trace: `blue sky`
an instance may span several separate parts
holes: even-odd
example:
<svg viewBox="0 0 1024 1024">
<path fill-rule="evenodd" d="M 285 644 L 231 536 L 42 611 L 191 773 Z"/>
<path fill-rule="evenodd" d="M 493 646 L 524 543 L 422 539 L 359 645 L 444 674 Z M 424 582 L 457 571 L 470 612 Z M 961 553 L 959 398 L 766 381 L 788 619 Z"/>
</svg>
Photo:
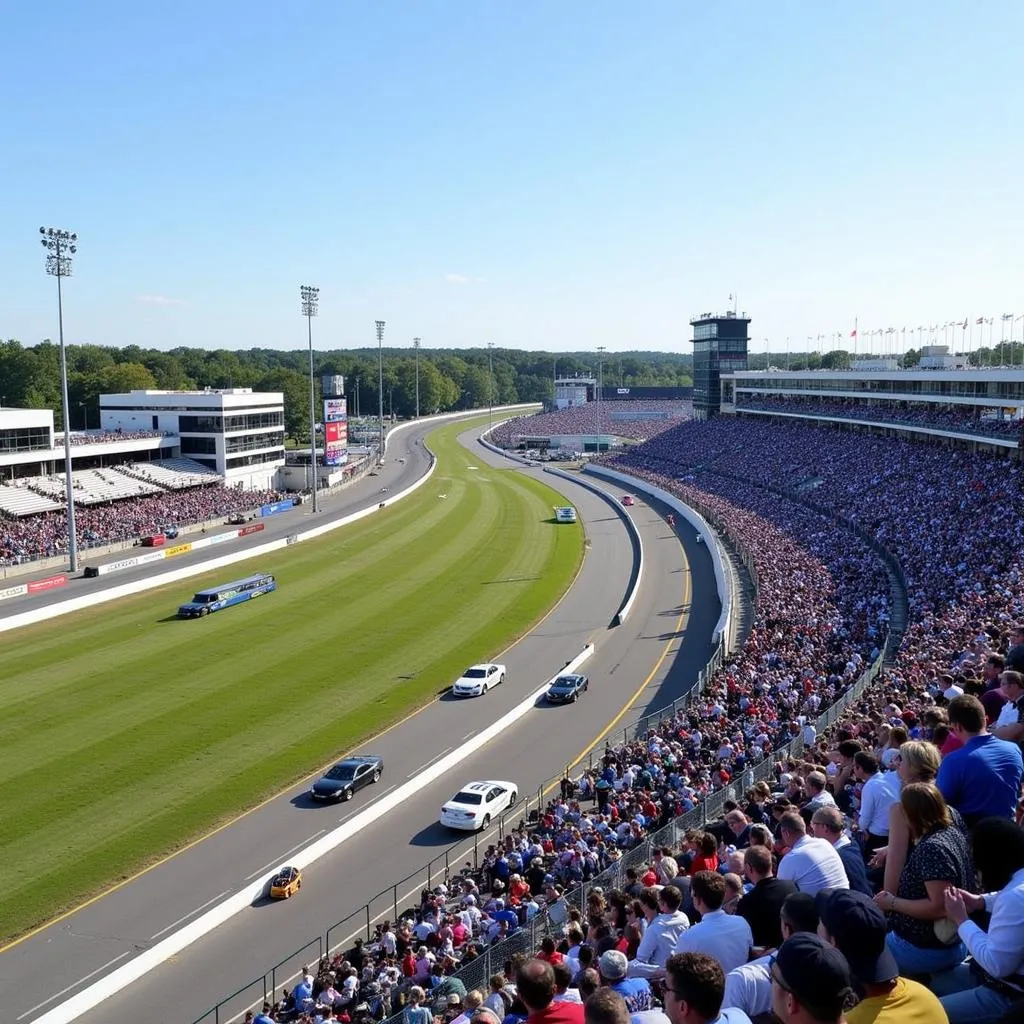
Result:
<svg viewBox="0 0 1024 1024">
<path fill-rule="evenodd" d="M 3 224 L 0 236 L 0 334 L 30 343 L 56 333 L 54 281 L 44 275 L 39 225 L 76 229 L 82 244 L 66 294 L 67 339 L 107 344 L 298 347 L 306 340 L 297 300 L 300 283 L 322 288 L 314 341 L 321 349 L 374 343 L 373 320 L 387 320 L 385 344 L 496 345 L 561 350 L 688 349 L 690 315 L 727 306 L 730 292 L 751 315 L 756 349 L 804 348 L 806 336 L 901 326 L 1024 311 L 1024 60 L 1024 5 L 1015 2 L 689 3 L 679 0 L 492 3 L 466 0 L 333 2 L 296 7 L 259 1 L 165 4 L 56 2 L 7 6 L 0 52 Z"/>
</svg>

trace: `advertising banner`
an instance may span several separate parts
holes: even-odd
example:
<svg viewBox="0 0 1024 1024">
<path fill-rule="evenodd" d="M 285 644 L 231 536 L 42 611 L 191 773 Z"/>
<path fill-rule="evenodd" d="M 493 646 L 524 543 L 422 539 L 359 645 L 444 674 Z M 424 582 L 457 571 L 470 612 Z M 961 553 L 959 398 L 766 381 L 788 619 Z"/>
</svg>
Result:
<svg viewBox="0 0 1024 1024">
<path fill-rule="evenodd" d="M 347 400 L 343 397 L 338 398 L 328 398 L 323 401 L 323 420 L 324 424 L 339 421 L 343 421 L 347 419 Z"/>
<path fill-rule="evenodd" d="M 45 578 L 29 582 L 27 587 L 28 593 L 38 593 L 65 586 L 68 580 L 66 575 L 62 574 L 58 574 Z"/>
<path fill-rule="evenodd" d="M 341 466 L 347 461 L 347 421 L 324 421 L 324 466 Z"/>
<path fill-rule="evenodd" d="M 192 543 L 185 543 L 165 549 L 165 557 L 169 558 L 187 553 L 191 551 L 193 546 Z"/>
<path fill-rule="evenodd" d="M 294 507 L 294 501 L 290 499 L 283 501 L 275 502 L 264 505 L 260 507 L 260 515 L 264 517 L 270 516 L 290 510 Z"/>
<path fill-rule="evenodd" d="M 28 591 L 27 585 L 22 584 L 0 589 L 0 601 L 25 595 Z"/>
<path fill-rule="evenodd" d="M 256 533 L 265 529 L 265 524 L 260 523 L 243 527 L 238 530 L 238 537 L 244 537 Z"/>
</svg>

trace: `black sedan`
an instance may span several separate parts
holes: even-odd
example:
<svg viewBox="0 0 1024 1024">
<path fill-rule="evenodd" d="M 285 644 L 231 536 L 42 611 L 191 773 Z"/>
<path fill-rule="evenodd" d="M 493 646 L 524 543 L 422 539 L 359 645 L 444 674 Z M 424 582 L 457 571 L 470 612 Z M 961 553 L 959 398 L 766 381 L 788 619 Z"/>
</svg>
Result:
<svg viewBox="0 0 1024 1024">
<path fill-rule="evenodd" d="M 558 704 L 573 703 L 577 701 L 580 695 L 588 690 L 589 680 L 586 675 L 570 674 L 557 677 L 547 691 L 546 698 L 549 703 Z"/>
<path fill-rule="evenodd" d="M 379 780 L 383 771 L 383 760 L 377 756 L 358 756 L 347 758 L 337 763 L 320 779 L 312 785 L 309 796 L 315 801 L 348 801 L 360 789 Z"/>
</svg>

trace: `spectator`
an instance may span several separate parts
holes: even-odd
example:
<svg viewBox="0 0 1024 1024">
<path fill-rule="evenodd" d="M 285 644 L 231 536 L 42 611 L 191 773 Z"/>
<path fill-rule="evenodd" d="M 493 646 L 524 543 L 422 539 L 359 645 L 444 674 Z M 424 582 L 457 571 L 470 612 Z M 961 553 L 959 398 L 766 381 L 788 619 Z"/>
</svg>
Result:
<svg viewBox="0 0 1024 1024">
<path fill-rule="evenodd" d="M 868 882 L 866 865 L 860 847 L 847 836 L 842 815 L 836 805 L 822 807 L 815 811 L 811 823 L 811 832 L 815 837 L 829 842 L 839 855 L 846 875 L 849 889 L 871 896 L 873 891 Z"/>
<path fill-rule="evenodd" d="M 421 1005 L 426 996 L 424 989 L 418 985 L 413 985 L 408 992 L 408 1002 L 403 1011 L 403 1024 L 433 1024 L 433 1015 L 429 1007 Z"/>
<path fill-rule="evenodd" d="M 848 882 L 842 860 L 832 844 L 822 839 L 807 836 L 805 822 L 799 813 L 787 812 L 780 818 L 780 827 L 783 843 L 789 850 L 780 861 L 778 875 L 780 879 L 794 881 L 800 890 L 813 896 L 822 889 L 833 888 L 848 888 Z"/>
<path fill-rule="evenodd" d="M 1011 630 L 1011 645 L 1005 657 L 1005 665 L 1008 669 L 1024 673 L 1024 624 L 1018 624 Z"/>
<path fill-rule="evenodd" d="M 913 783 L 903 787 L 901 803 L 909 828 L 913 846 L 904 868 L 895 894 L 883 890 L 874 898 L 878 907 L 890 915 L 889 946 L 902 973 L 922 975 L 949 969 L 962 961 L 967 953 L 954 928 L 949 935 L 944 904 L 944 892 L 950 886 L 967 890 L 973 888 L 974 873 L 966 834 L 960 820 L 951 812 L 937 787 L 930 783 Z"/>
<path fill-rule="evenodd" d="M 624 953 L 613 949 L 603 953 L 598 962 L 598 971 L 602 984 L 619 993 L 625 1001 L 630 1014 L 651 1009 L 652 1005 L 650 984 L 644 977 L 628 977 L 628 961 Z"/>
<path fill-rule="evenodd" d="M 837 803 L 827 788 L 827 777 L 823 772 L 813 771 L 806 776 L 806 785 L 809 798 L 804 809 L 812 813 L 822 807 L 830 806 L 834 807 Z"/>
<path fill-rule="evenodd" d="M 772 1010 L 783 1024 L 845 1024 L 847 1012 L 855 1005 L 858 999 L 847 962 L 840 952 L 815 934 L 799 933 L 785 941 L 772 961 L 770 971 L 772 986 Z"/>
<path fill-rule="evenodd" d="M 900 1024 L 909 1020 L 919 1024 L 946 1024 L 946 1016 L 938 999 L 921 984 L 901 977 L 898 966 L 887 945 L 885 916 L 874 904 L 869 896 L 860 892 L 839 890 L 819 893 L 816 899 L 820 918 L 818 934 L 842 953 L 855 980 L 863 991 L 863 1000 L 846 1014 L 849 1024 Z"/>
<path fill-rule="evenodd" d="M 478 990 L 472 990 L 467 993 L 463 1003 L 463 1012 L 453 1020 L 450 1024 L 469 1024 L 476 1012 L 483 1005 L 483 994 Z M 495 1024 L 501 1024 L 496 1019 Z"/>
<path fill-rule="evenodd" d="M 573 971 L 565 960 L 552 965 L 555 977 L 556 993 L 553 1000 L 557 1002 L 563 1001 L 577 1003 L 582 1003 L 582 999 L 577 988 L 572 987 Z"/>
<path fill-rule="evenodd" d="M 750 1024 L 748 1016 L 737 1008 L 723 1009 L 725 977 L 721 964 L 711 955 L 693 952 L 683 952 L 671 956 L 666 965 L 666 974 L 662 988 L 666 1014 L 671 1024 Z"/>
<path fill-rule="evenodd" d="M 726 889 L 724 878 L 716 872 L 702 871 L 695 875 L 692 882 L 692 897 L 695 908 L 701 916 L 700 922 L 682 933 L 676 944 L 676 953 L 706 953 L 714 956 L 726 972 L 748 961 L 753 942 L 750 926 L 743 917 L 727 914 L 722 910 Z"/>
<path fill-rule="evenodd" d="M 726 975 L 725 1005 L 741 1009 L 752 1018 L 756 1019 L 771 1011 L 771 980 L 769 970 L 776 950 L 772 949 L 763 955 L 732 970 Z M 784 902 L 780 912 L 781 940 L 779 944 L 798 932 L 816 933 L 818 919 L 815 898 L 805 893 L 793 892 Z"/>
<path fill-rule="evenodd" d="M 1024 768 L 1024 759 L 1016 744 L 1001 740 L 987 732 L 984 708 L 976 697 L 966 695 L 953 698 L 948 707 L 950 728 L 962 742 L 963 746 L 945 757 L 939 770 L 936 783 L 948 803 L 957 808 L 969 828 L 984 817 L 997 816 L 1013 819 L 1017 807 Z"/>
<path fill-rule="evenodd" d="M 887 844 L 889 832 L 889 811 L 899 800 L 899 776 L 895 773 L 881 770 L 878 759 L 872 751 L 860 751 L 854 757 L 853 777 L 861 787 L 860 806 L 857 819 L 859 827 L 864 836 L 865 849 L 871 853 Z"/>
<path fill-rule="evenodd" d="M 978 823 L 972 834 L 973 859 L 985 894 L 978 897 L 963 889 L 950 887 L 944 894 L 945 911 L 957 925 L 959 936 L 973 960 L 973 964 L 961 964 L 951 971 L 933 975 L 933 985 L 952 1024 L 983 1024 L 998 1020 L 1013 1002 L 1024 999 L 1024 834 L 1019 827 L 1003 818 L 988 818 Z M 991 914 L 986 930 L 970 920 L 967 915 L 985 910 Z"/>
<path fill-rule="evenodd" d="M 751 929 L 753 946 L 774 949 L 781 945 L 782 939 L 780 912 L 786 898 L 798 890 L 795 882 L 774 877 L 771 851 L 761 846 L 752 846 L 747 850 L 744 867 L 746 876 L 754 887 L 740 899 L 736 913 L 746 920 Z"/>
<path fill-rule="evenodd" d="M 1001 709 L 993 729 L 993 734 L 1000 739 L 1020 744 L 1024 738 L 1024 673 L 1007 669 L 1000 675 L 1000 688 L 1007 701 Z"/>
<path fill-rule="evenodd" d="M 608 988 L 600 988 L 589 997 L 584 1005 L 584 1024 L 630 1024 L 631 1018 L 624 999 L 617 992 Z M 647 1018 L 651 1011 L 647 1011 L 644 1016 L 645 1024 L 654 1024 Z"/>
<path fill-rule="evenodd" d="M 584 1024 L 583 1005 L 564 1001 L 554 1002 L 556 992 L 554 972 L 551 965 L 541 960 L 529 960 L 518 969 L 516 976 L 516 989 L 518 997 L 526 1009 L 528 1024 Z"/>
<path fill-rule="evenodd" d="M 629 964 L 628 977 L 653 977 L 659 969 L 664 967 L 668 958 L 675 949 L 679 938 L 690 925 L 687 915 L 681 911 L 681 893 L 673 884 L 659 889 L 647 888 L 640 893 L 640 901 L 646 921 L 646 927 L 635 957 Z"/>
</svg>

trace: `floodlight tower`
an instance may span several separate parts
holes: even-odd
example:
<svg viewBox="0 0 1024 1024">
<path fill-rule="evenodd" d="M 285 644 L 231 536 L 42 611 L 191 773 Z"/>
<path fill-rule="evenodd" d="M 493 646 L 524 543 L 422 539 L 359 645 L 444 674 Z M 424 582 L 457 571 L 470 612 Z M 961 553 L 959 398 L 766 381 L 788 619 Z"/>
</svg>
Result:
<svg viewBox="0 0 1024 1024">
<path fill-rule="evenodd" d="M 413 339 L 413 345 L 415 352 L 415 415 L 417 419 L 420 417 L 420 398 L 419 375 L 419 353 L 421 342 L 421 338 L 417 337 Z"/>
<path fill-rule="evenodd" d="M 375 323 L 379 354 L 379 384 L 378 388 L 379 402 L 379 441 L 378 462 L 383 463 L 385 448 L 384 449 L 385 435 L 383 410 L 384 412 L 383 393 L 383 360 L 382 347 L 384 331 L 387 322 L 376 319 Z"/>
<path fill-rule="evenodd" d="M 302 314 L 307 320 L 309 363 L 309 404 L 311 439 L 310 449 L 311 465 L 313 513 L 318 513 L 317 460 L 315 425 L 316 421 L 315 408 L 314 366 L 311 327 L 311 319 L 318 314 L 319 288 L 303 284 L 300 288 L 301 308 Z"/>
<path fill-rule="evenodd" d="M 69 572 L 76 572 L 78 568 L 78 555 L 72 475 L 71 445 L 69 432 L 70 424 L 66 354 L 63 329 L 62 298 L 62 278 L 72 276 L 72 258 L 77 252 L 77 234 L 61 229 L 40 227 L 41 243 L 46 250 L 46 273 L 57 278 L 59 342 L 65 463 Z"/>
<path fill-rule="evenodd" d="M 489 424 L 489 435 L 492 428 L 493 430 L 493 355 L 494 343 L 487 343 L 488 355 L 488 366 L 489 370 L 488 377 Z"/>
</svg>

